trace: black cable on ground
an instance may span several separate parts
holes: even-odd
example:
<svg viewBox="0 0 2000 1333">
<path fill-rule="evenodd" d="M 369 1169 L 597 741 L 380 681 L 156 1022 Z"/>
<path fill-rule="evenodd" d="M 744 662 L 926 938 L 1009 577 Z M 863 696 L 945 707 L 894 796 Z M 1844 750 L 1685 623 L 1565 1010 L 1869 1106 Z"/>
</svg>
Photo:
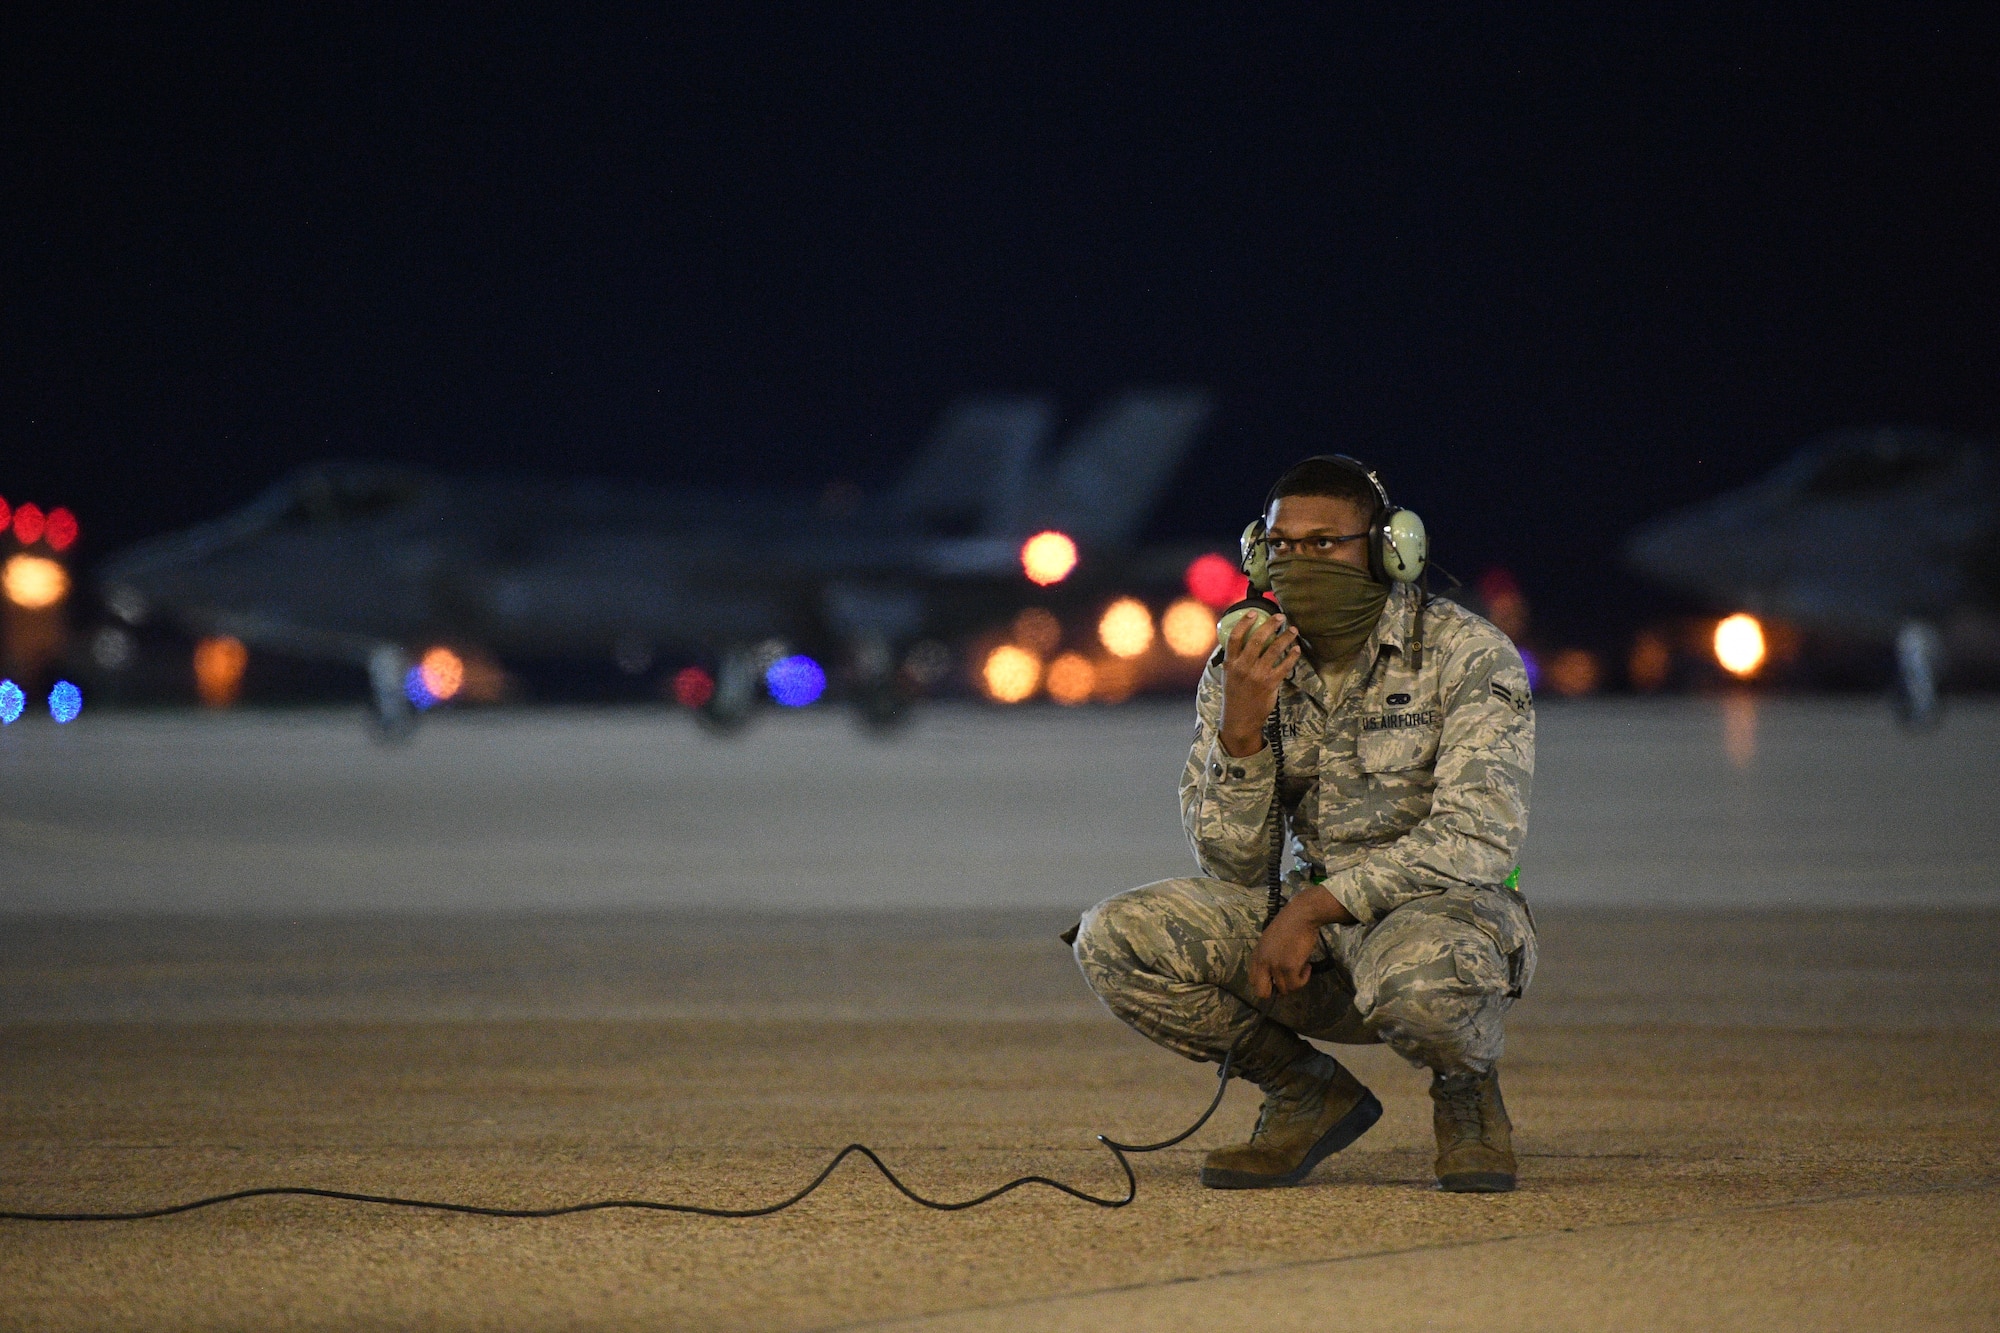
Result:
<svg viewBox="0 0 2000 1333">
<path fill-rule="evenodd" d="M 1220 1065 L 1216 1095 L 1200 1117 L 1183 1132 L 1160 1142 L 1143 1145 L 1122 1143 L 1099 1133 L 1095 1138 L 1109 1150 L 1128 1179 L 1124 1198 L 1101 1197 L 1042 1175 L 1022 1176 L 975 1197 L 957 1202 L 928 1199 L 905 1184 L 873 1149 L 858 1143 L 845 1146 L 809 1184 L 783 1200 L 763 1207 L 733 1209 L 643 1200 L 608 1199 L 545 1208 L 509 1209 L 308 1187 L 264 1187 L 247 1189 L 150 1209 L 116 1212 L 54 1212 L 0 1211 L 0 1221 L 57 1222 L 146 1221 L 239 1200 L 278 1196 L 310 1197 L 501 1218 L 549 1218 L 609 1209 L 630 1209 L 725 1218 L 754 1218 L 772 1215 L 798 1204 L 816 1191 L 850 1155 L 864 1156 L 898 1192 L 923 1207 L 948 1213 L 977 1207 L 1027 1185 L 1042 1185 L 1102 1208 L 1122 1208 L 1137 1199 L 1136 1177 L 1127 1155 L 1161 1151 L 1185 1141 L 1205 1125 L 1222 1103 L 1236 1050 L 1258 1024 L 1254 1024 L 1234 1041 Z"/>
</svg>

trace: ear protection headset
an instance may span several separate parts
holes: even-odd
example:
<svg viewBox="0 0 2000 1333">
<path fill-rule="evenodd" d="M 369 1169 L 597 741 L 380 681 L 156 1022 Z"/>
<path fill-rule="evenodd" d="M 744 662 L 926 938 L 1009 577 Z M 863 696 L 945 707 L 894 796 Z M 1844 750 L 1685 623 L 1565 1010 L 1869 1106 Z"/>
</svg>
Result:
<svg viewBox="0 0 2000 1333">
<path fill-rule="evenodd" d="M 1378 474 L 1362 462 L 1348 455 L 1319 455 L 1302 461 L 1330 463 L 1364 478 L 1376 499 L 1367 534 L 1370 573 L 1377 581 L 1390 585 L 1413 582 L 1420 578 L 1428 562 L 1427 528 L 1416 513 L 1393 504 Z M 1242 569 L 1250 578 L 1252 588 L 1262 593 L 1270 590 L 1265 522 L 1272 503 L 1278 499 L 1275 482 L 1258 517 L 1245 530 L 1241 539 Z"/>
<path fill-rule="evenodd" d="M 1370 574 L 1379 582 L 1390 585 L 1413 583 L 1423 575 L 1428 563 L 1428 542 L 1425 524 L 1415 512 L 1394 505 L 1378 473 L 1356 458 L 1338 455 L 1319 455 L 1302 461 L 1331 463 L 1365 479 L 1376 500 L 1367 533 Z M 1258 517 L 1244 529 L 1240 542 L 1240 568 L 1249 577 L 1251 596 L 1225 610 L 1219 621 L 1219 637 L 1225 643 L 1244 614 L 1277 614 L 1277 607 L 1265 596 L 1271 589 L 1266 521 L 1278 487 L 1274 482 Z"/>
</svg>

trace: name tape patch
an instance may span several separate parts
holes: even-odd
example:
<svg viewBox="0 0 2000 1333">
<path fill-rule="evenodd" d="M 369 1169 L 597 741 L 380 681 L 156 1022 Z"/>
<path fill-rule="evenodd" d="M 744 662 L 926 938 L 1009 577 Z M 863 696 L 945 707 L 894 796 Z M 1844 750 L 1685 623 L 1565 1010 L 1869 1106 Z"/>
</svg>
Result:
<svg viewBox="0 0 2000 1333">
<path fill-rule="evenodd" d="M 1365 719 L 1362 726 L 1363 733 L 1418 727 L 1434 727 L 1440 725 L 1441 715 L 1437 709 L 1421 709 L 1402 712 L 1388 713 Z"/>
</svg>

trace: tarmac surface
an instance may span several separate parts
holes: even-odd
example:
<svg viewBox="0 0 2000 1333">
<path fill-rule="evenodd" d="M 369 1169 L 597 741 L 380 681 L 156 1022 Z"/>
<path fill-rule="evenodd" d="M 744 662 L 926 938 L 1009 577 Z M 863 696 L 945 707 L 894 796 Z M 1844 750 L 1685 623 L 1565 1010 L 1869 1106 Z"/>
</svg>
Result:
<svg viewBox="0 0 2000 1333">
<path fill-rule="evenodd" d="M 448 717 L 401 753 L 373 748 L 347 715 L 114 716 L 0 734 L 0 1208 L 125 1208 L 280 1182 L 526 1206 L 621 1195 L 742 1207 L 782 1198 L 849 1141 L 868 1141 L 926 1194 L 962 1198 L 1029 1171 L 1112 1194 L 1123 1182 L 1093 1133 L 1140 1141 L 1184 1128 L 1213 1091 L 1213 1071 L 1163 1054 L 1099 1010 L 1053 935 L 1098 896 L 1187 866 L 1171 798 L 1186 733 L 1184 711 L 937 713 L 889 746 L 861 740 L 838 717 L 779 717 L 733 746 L 654 713 Z M 1541 975 L 1511 1021 L 1505 1076 L 1524 1176 L 1513 1196 L 1449 1197 L 1432 1190 L 1425 1079 L 1376 1046 L 1338 1050 L 1388 1104 L 1384 1122 L 1299 1189 L 1242 1195 L 1198 1188 L 1199 1153 L 1248 1131 L 1256 1095 L 1235 1086 L 1214 1122 L 1180 1148 L 1137 1159 L 1138 1201 L 1114 1212 L 1031 1187 L 966 1214 L 923 1212 L 855 1161 L 797 1210 L 754 1222 L 611 1211 L 548 1221 L 501 1221 L 311 1200 L 255 1200 L 143 1224 L 0 1224 L 0 1328 L 292 1328 L 1990 1328 L 2000 1324 L 2000 807 L 2000 709 L 1961 705 L 1934 737 L 1900 736 L 1872 706 L 1697 703 L 1545 706 L 1535 826 L 1524 871 L 1544 937 Z"/>
<path fill-rule="evenodd" d="M 198 716 L 93 714 L 61 729 L 34 715 L 0 732 L 0 850 L 8 859 L 0 913 L 256 913 L 532 911 L 714 906 L 816 911 L 834 907 L 1078 907 L 1132 885 L 1187 871 L 1174 791 L 1190 735 L 1191 706 L 1152 703 L 1107 710 L 932 708 L 895 741 L 868 743 L 839 712 L 768 716 L 739 740 L 715 740 L 668 710 L 471 713 L 434 718 L 407 748 L 374 744 L 352 710 Z M 1876 701 L 1757 703 L 1749 699 L 1556 702 L 1541 705 L 1537 786 L 1523 876 L 1537 904 L 1661 906 L 2000 904 L 2000 701 L 1959 702 L 1933 735 L 1905 735 Z"/>
</svg>

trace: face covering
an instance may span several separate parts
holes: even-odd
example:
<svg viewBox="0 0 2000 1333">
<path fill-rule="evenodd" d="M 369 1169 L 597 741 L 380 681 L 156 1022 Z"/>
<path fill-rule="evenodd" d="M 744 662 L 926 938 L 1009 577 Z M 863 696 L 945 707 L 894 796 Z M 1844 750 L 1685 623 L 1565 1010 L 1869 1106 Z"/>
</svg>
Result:
<svg viewBox="0 0 2000 1333">
<path fill-rule="evenodd" d="M 1308 655 L 1316 666 L 1339 662 L 1361 647 L 1374 630 L 1390 591 L 1366 570 L 1342 562 L 1305 556 L 1288 556 L 1270 560 L 1269 569 L 1276 601 L 1290 623 L 1300 631 Z"/>
</svg>

